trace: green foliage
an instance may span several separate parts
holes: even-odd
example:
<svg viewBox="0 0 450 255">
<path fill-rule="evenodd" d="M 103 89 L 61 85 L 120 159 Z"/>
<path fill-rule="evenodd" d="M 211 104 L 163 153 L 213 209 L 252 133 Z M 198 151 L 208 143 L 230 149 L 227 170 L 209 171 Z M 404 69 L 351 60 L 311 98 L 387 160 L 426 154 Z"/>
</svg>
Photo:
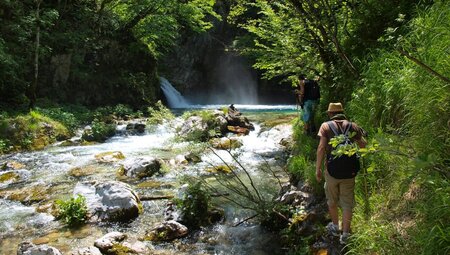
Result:
<svg viewBox="0 0 450 255">
<path fill-rule="evenodd" d="M 79 127 L 81 123 L 80 123 L 79 119 L 77 119 L 73 113 L 65 111 L 61 108 L 37 108 L 36 110 L 49 117 L 59 122 L 69 129 L 72 133 Z"/>
<path fill-rule="evenodd" d="M 164 121 L 171 120 L 175 119 L 175 115 L 170 111 L 170 109 L 163 105 L 161 101 L 157 101 L 159 102 L 156 102 L 155 107 L 148 107 L 149 118 L 148 119 L 148 123 L 152 125 L 165 123 L 164 122 Z"/>
<path fill-rule="evenodd" d="M 129 106 L 122 104 L 117 104 L 113 109 L 113 114 L 118 117 L 123 118 L 130 117 L 132 116 L 134 112 L 133 111 Z"/>
<path fill-rule="evenodd" d="M 6 139 L 0 139 L 0 154 L 6 153 L 8 150 L 8 143 Z"/>
<path fill-rule="evenodd" d="M 201 118 L 202 124 L 206 125 L 206 129 L 196 128 L 195 127 L 182 137 L 179 137 L 185 141 L 202 142 L 206 142 L 210 139 L 214 137 L 221 136 L 220 123 L 217 121 L 213 111 L 209 110 L 199 110 L 195 111 L 190 111 L 186 112 L 181 116 L 185 120 L 193 116 L 197 116 Z"/>
<path fill-rule="evenodd" d="M 113 124 L 107 124 L 103 122 L 96 119 L 94 119 L 94 120 L 91 124 L 91 132 L 89 133 L 84 133 L 82 137 L 84 140 L 89 141 L 95 141 L 102 142 L 104 141 L 115 134 L 116 126 Z"/>
<path fill-rule="evenodd" d="M 68 200 L 57 200 L 56 203 L 58 210 L 58 214 L 57 218 L 62 220 L 66 224 L 70 227 L 73 227 L 81 225 L 85 223 L 87 219 L 87 210 L 86 199 L 83 195 L 79 195 L 75 198 L 73 197 Z"/>
<path fill-rule="evenodd" d="M 183 214 L 183 221 L 188 227 L 192 227 L 197 228 L 208 222 L 209 218 L 208 215 L 208 211 L 210 207 L 210 195 L 208 191 L 202 187 L 202 182 L 199 181 L 195 182 L 191 181 L 188 186 L 184 193 L 182 198 L 178 199 L 175 199 L 175 204 L 176 202 L 178 208 L 180 208 Z"/>
<path fill-rule="evenodd" d="M 217 18 L 221 18 L 213 11 L 214 0 L 203 1 L 199 0 L 183 2 L 172 0 L 145 0 L 137 2 L 117 1 L 111 1 L 110 5 L 113 11 L 119 18 L 121 23 L 125 26 L 131 28 L 135 37 L 141 42 L 145 44 L 152 55 L 156 58 L 158 58 L 175 46 L 177 40 L 181 30 L 187 28 L 197 32 L 201 32 L 211 28 L 212 24 L 206 19 L 211 15 Z"/>
</svg>

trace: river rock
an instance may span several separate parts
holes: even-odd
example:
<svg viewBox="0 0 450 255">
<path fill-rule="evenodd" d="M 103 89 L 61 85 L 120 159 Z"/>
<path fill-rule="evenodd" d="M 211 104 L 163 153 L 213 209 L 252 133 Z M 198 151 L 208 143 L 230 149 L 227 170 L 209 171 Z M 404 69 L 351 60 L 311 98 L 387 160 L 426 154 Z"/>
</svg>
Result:
<svg viewBox="0 0 450 255">
<path fill-rule="evenodd" d="M 126 130 L 129 132 L 140 134 L 144 133 L 146 125 L 142 123 L 129 123 L 128 125 L 127 123 Z"/>
<path fill-rule="evenodd" d="M 122 165 L 123 175 L 130 177 L 134 177 L 142 179 L 142 178 L 149 177 L 160 171 L 162 165 L 161 161 L 151 157 L 147 157 L 145 158 L 129 159 Z"/>
<path fill-rule="evenodd" d="M 82 248 L 76 251 L 77 252 L 72 252 L 71 255 L 102 255 L 101 251 L 96 247 L 92 246 L 90 247 Z"/>
<path fill-rule="evenodd" d="M 103 182 L 91 181 L 77 183 L 73 192 L 75 196 L 79 194 L 84 196 L 86 199 L 87 206 L 91 221 L 113 221 L 126 222 L 137 217 L 142 209 L 142 205 L 138 196 L 127 183 L 115 181 L 105 181 Z"/>
<path fill-rule="evenodd" d="M 237 134 L 244 135 L 248 135 L 250 131 L 248 128 L 237 126 L 229 126 L 231 125 L 227 126 L 227 130 L 230 132 Z"/>
<path fill-rule="evenodd" d="M 95 155 L 95 157 L 98 162 L 105 163 L 111 163 L 119 161 L 125 159 L 125 157 L 122 152 L 118 151 L 114 151 L 110 152 L 105 152 Z"/>
<path fill-rule="evenodd" d="M 195 163 L 201 162 L 202 160 L 200 155 L 194 152 L 189 152 L 189 153 L 185 155 L 185 157 L 188 162 Z"/>
<path fill-rule="evenodd" d="M 92 165 L 87 165 L 89 166 L 76 167 L 69 170 L 68 175 L 75 177 L 79 177 L 88 176 L 93 174 L 98 170 L 97 167 L 96 167 Z"/>
<path fill-rule="evenodd" d="M 210 143 L 212 147 L 216 149 L 227 150 L 235 149 L 240 147 L 243 145 L 241 141 L 235 138 L 221 137 L 223 138 L 215 138 L 210 140 Z"/>
<path fill-rule="evenodd" d="M 0 187 L 9 185 L 10 184 L 15 183 L 28 179 L 31 174 L 30 171 L 22 169 L 20 169 L 18 170 L 6 171 L 0 172 Z"/>
<path fill-rule="evenodd" d="M 287 204 L 291 204 L 295 206 L 299 206 L 303 202 L 305 207 L 308 207 L 312 200 L 312 195 L 309 193 L 304 192 L 300 191 L 288 191 L 281 197 L 279 201 L 282 203 Z"/>
<path fill-rule="evenodd" d="M 10 190 L 0 190 L 0 198 L 21 202 L 23 204 L 27 205 L 42 201 L 47 199 L 51 190 L 48 186 L 40 184 L 31 186 L 26 186 L 18 189 Z"/>
<path fill-rule="evenodd" d="M 219 127 L 220 130 L 222 134 L 225 134 L 227 132 L 227 128 L 228 122 L 223 111 L 219 110 L 215 110 L 214 113 L 215 118 L 214 123 L 215 121 L 215 126 Z"/>
<path fill-rule="evenodd" d="M 53 247 L 45 245 L 35 245 L 30 242 L 26 241 L 19 244 L 17 252 L 17 255 L 62 255 L 62 253 L 57 249 Z"/>
<path fill-rule="evenodd" d="M 208 130 L 208 125 L 203 120 L 200 116 L 192 116 L 188 118 L 187 118 L 178 133 L 180 136 L 185 138 L 196 133 L 206 133 Z"/>
<path fill-rule="evenodd" d="M 183 164 L 187 164 L 188 162 L 188 161 L 185 156 L 180 154 L 181 155 L 177 155 L 175 158 L 175 163 L 178 165 Z"/>
<path fill-rule="evenodd" d="M 102 253 L 106 253 L 108 250 L 112 249 L 114 244 L 117 244 L 121 242 L 127 238 L 126 234 L 119 232 L 111 232 L 98 239 L 95 241 L 94 246 L 98 248 Z"/>
<path fill-rule="evenodd" d="M 151 230 L 146 234 L 145 240 L 154 241 L 169 241 L 186 236 L 188 233 L 188 228 L 180 223 L 177 222 L 173 220 L 169 220 L 162 223 L 158 226 Z"/>
<path fill-rule="evenodd" d="M 0 171 L 16 170 L 20 169 L 24 169 L 25 167 L 25 165 L 19 162 L 15 161 L 8 161 L 0 164 Z"/>
<path fill-rule="evenodd" d="M 251 123 L 249 121 L 246 117 L 242 116 L 239 116 L 229 115 L 229 113 L 226 117 L 228 127 L 229 126 L 236 126 L 250 130 L 255 130 L 254 125 Z"/>
</svg>

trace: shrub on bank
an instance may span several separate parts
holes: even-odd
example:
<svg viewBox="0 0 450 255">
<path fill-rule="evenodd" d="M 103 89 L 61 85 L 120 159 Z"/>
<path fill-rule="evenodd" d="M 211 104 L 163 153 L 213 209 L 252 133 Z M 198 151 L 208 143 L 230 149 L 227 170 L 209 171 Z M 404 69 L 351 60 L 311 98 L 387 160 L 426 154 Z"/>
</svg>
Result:
<svg viewBox="0 0 450 255">
<path fill-rule="evenodd" d="M 57 218 L 61 220 L 65 223 L 70 227 L 78 226 L 84 224 L 87 220 L 87 211 L 86 198 L 79 194 L 76 198 L 73 197 L 68 200 L 56 200 L 57 212 Z"/>
<path fill-rule="evenodd" d="M 35 150 L 42 149 L 46 146 L 58 140 L 67 139 L 71 135 L 68 129 L 61 123 L 41 114 L 39 111 L 31 111 L 27 114 L 21 114 L 15 117 L 11 117 L 0 120 L 0 150 L 4 153 L 23 150 Z"/>
</svg>

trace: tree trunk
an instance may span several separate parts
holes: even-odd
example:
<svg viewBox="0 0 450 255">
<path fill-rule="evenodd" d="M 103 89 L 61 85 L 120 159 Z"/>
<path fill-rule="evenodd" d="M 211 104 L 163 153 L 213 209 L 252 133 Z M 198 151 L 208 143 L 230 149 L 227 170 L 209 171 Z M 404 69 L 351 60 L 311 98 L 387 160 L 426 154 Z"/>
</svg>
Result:
<svg viewBox="0 0 450 255">
<path fill-rule="evenodd" d="M 29 108 L 30 110 L 34 108 L 35 107 L 36 99 L 36 92 L 38 84 L 39 70 L 39 59 L 40 37 L 40 5 L 42 1 L 43 0 L 36 0 L 36 35 L 35 46 L 34 67 L 34 77 L 32 83 L 30 84 L 28 96 L 29 100 Z"/>
</svg>

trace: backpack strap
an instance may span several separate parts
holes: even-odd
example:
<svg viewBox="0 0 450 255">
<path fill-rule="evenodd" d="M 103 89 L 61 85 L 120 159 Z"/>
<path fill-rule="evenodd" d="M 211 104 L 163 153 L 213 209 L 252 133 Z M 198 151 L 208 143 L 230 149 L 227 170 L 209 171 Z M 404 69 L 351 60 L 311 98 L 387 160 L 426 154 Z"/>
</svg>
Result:
<svg viewBox="0 0 450 255">
<path fill-rule="evenodd" d="M 352 126 L 352 122 L 348 121 L 348 123 L 346 127 L 344 132 L 344 136 L 348 137 L 349 133 L 350 130 Z"/>
<path fill-rule="evenodd" d="M 330 129 L 331 129 L 335 136 L 338 136 L 340 133 L 337 128 L 338 127 L 334 125 L 337 125 L 333 122 L 335 121 L 329 121 L 327 122 L 326 122 Z"/>
<path fill-rule="evenodd" d="M 331 129 L 335 136 L 339 136 L 341 134 L 340 130 L 334 122 L 335 121 L 330 121 L 326 122 L 330 129 Z M 349 134 L 349 132 L 352 126 L 352 122 L 348 121 L 347 125 L 346 125 L 343 133 L 342 133 L 344 136 L 348 136 Z"/>
</svg>

